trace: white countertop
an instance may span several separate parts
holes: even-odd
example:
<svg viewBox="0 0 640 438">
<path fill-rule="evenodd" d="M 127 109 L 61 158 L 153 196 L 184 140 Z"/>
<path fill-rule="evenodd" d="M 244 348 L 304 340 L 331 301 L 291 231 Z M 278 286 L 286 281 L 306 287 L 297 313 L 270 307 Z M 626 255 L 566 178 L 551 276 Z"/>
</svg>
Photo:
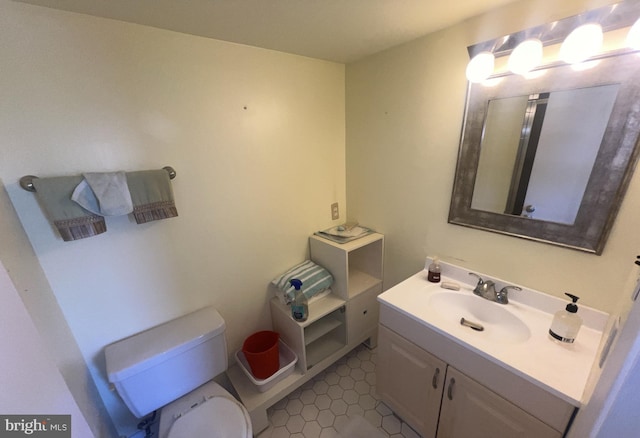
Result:
<svg viewBox="0 0 640 438">
<path fill-rule="evenodd" d="M 597 354 L 608 314 L 579 304 L 579 314 L 584 321 L 574 344 L 561 344 L 552 340 L 548 333 L 555 312 L 565 307 L 568 301 L 520 286 L 524 291 L 509 291 L 509 304 L 505 305 L 491 302 L 472 293 L 477 280 L 468 274 L 469 270 L 450 264 L 441 262 L 442 270 L 442 282 L 456 282 L 462 287 L 456 293 L 470 296 L 491 305 L 499 306 L 526 324 L 531 334 L 527 340 L 510 339 L 509 333 L 496 334 L 496 328 L 492 323 L 482 322 L 486 330 L 479 332 L 459 324 L 460 317 L 475 319 L 461 310 L 459 315 L 439 314 L 429 303 L 430 297 L 443 292 L 453 292 L 442 288 L 440 283 L 427 282 L 427 270 L 421 271 L 380 295 L 378 299 L 381 305 L 386 305 L 417 322 L 426 329 L 432 330 L 504 368 L 522 377 L 539 387 L 576 406 L 581 406 L 584 390 Z M 496 290 L 510 283 L 478 273 L 485 280 L 490 279 L 496 281 Z"/>
</svg>

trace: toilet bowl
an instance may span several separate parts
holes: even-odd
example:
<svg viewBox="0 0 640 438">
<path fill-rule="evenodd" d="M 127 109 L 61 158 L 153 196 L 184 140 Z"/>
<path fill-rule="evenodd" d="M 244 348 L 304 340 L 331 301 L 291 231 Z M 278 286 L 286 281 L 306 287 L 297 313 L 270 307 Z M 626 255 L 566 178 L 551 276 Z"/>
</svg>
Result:
<svg viewBox="0 0 640 438">
<path fill-rule="evenodd" d="M 160 409 L 159 434 L 161 438 L 224 438 L 248 438 L 252 436 L 252 427 L 248 412 L 232 395 L 212 379 L 227 370 L 227 349 L 225 337 L 225 322 L 214 308 L 207 307 L 114 343 L 104 348 L 108 378 L 130 411 L 138 418 L 142 418 Z"/>
<path fill-rule="evenodd" d="M 176 438 L 199 437 L 220 438 L 229 437 L 248 438 L 252 436 L 251 420 L 245 408 L 228 392 L 215 382 L 208 382 L 190 393 L 162 408 L 160 415 L 159 438 Z"/>
</svg>

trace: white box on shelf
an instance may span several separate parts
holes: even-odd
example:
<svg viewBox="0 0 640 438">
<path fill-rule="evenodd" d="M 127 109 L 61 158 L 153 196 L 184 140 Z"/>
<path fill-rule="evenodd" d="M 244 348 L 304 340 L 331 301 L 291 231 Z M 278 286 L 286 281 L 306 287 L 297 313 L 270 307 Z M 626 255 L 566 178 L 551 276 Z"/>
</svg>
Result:
<svg viewBox="0 0 640 438">
<path fill-rule="evenodd" d="M 253 376 L 249 365 L 243 352 L 240 350 L 236 352 L 236 360 L 241 370 L 245 373 L 248 378 L 256 387 L 259 392 L 266 392 L 277 383 L 292 373 L 298 360 L 297 354 L 281 340 L 279 340 L 279 370 L 269 377 L 265 379 L 258 379 Z"/>
</svg>

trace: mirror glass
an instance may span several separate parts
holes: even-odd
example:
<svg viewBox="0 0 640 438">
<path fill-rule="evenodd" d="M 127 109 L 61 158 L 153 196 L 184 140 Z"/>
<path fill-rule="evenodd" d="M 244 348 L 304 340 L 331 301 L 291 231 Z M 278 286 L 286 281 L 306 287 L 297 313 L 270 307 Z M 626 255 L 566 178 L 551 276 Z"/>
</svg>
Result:
<svg viewBox="0 0 640 438">
<path fill-rule="evenodd" d="M 480 153 L 471 206 L 475 209 L 570 224 L 574 224 L 619 88 L 619 83 L 591 87 L 498 98 L 489 100 L 480 148 Z"/>
<path fill-rule="evenodd" d="M 619 52 L 590 62 L 591 68 L 580 72 L 565 64 L 556 64 L 537 71 L 535 77 L 528 79 L 521 76 L 508 74 L 493 78 L 490 82 L 498 85 L 469 84 L 466 107 L 449 217 L 451 223 L 552 243 L 597 254 L 601 253 L 637 159 L 640 128 L 640 84 L 640 55 L 630 52 Z"/>
</svg>

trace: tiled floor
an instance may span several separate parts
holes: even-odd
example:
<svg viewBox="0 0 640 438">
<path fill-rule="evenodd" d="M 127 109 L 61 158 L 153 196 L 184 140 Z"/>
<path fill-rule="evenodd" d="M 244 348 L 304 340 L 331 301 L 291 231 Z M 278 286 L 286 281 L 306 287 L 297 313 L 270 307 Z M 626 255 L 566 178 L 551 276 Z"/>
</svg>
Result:
<svg viewBox="0 0 640 438">
<path fill-rule="evenodd" d="M 269 427 L 258 435 L 258 438 L 331 438 L 339 437 L 338 431 L 342 430 L 350 416 L 359 415 L 380 431 L 383 437 L 402 438 L 419 438 L 418 434 L 396 416 L 377 396 L 375 371 L 377 356 L 376 350 L 370 350 L 361 344 L 347 355 L 273 406 L 268 411 Z"/>
</svg>

